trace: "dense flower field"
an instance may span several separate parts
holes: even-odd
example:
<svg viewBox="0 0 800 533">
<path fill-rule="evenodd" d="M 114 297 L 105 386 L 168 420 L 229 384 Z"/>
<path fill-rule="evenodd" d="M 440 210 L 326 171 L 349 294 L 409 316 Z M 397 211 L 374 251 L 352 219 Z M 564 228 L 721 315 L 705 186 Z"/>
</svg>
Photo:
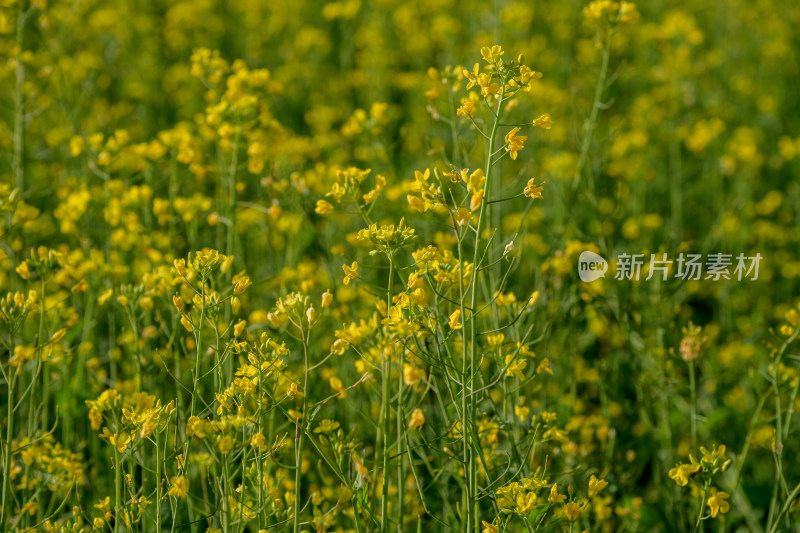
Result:
<svg viewBox="0 0 800 533">
<path fill-rule="evenodd" d="M 800 341 L 800 142 L 799 69 L 800 5 L 772 0 L 621 2 L 610 1 L 346 0 L 242 1 L 188 0 L 0 0 L 0 405 L 2 460 L 0 531 L 382 532 L 800 532 Z"/>
</svg>

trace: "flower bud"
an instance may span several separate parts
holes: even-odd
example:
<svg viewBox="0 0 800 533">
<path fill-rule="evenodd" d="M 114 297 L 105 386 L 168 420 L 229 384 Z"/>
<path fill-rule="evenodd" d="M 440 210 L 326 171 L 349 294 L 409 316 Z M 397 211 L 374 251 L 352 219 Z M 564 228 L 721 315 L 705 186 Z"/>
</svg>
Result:
<svg viewBox="0 0 800 533">
<path fill-rule="evenodd" d="M 281 326 L 281 321 L 278 316 L 274 313 L 270 312 L 267 316 L 270 322 L 273 326 L 277 327 Z"/>
<path fill-rule="evenodd" d="M 538 300 L 540 296 L 540 295 L 539 291 L 534 291 L 530 296 L 528 305 L 531 306 L 535 305 L 535 304 Z"/>
<path fill-rule="evenodd" d="M 50 339 L 50 342 L 53 343 L 57 342 L 63 338 L 66 332 L 66 328 L 62 328 L 55 332 Z"/>
<path fill-rule="evenodd" d="M 180 276 L 185 276 L 186 271 L 185 268 L 185 259 L 175 259 L 173 263 L 175 268 Z"/>
<path fill-rule="evenodd" d="M 333 296 L 330 292 L 326 290 L 326 291 L 322 296 L 322 308 L 324 309 L 329 307 L 332 301 L 333 297 Z"/>
<path fill-rule="evenodd" d="M 230 255 L 231 256 L 221 256 L 225 258 L 224 259 L 220 267 L 220 271 L 224 273 L 228 271 L 230 268 L 234 260 L 234 256 Z"/>
</svg>

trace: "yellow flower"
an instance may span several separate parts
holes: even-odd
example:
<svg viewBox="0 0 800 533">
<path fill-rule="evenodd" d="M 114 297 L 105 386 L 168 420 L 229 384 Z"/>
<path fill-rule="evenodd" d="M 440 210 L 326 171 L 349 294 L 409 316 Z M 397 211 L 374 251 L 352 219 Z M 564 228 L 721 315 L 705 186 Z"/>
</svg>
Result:
<svg viewBox="0 0 800 533">
<path fill-rule="evenodd" d="M 522 371 L 526 368 L 527 364 L 526 360 L 520 359 L 514 360 L 514 354 L 508 354 L 505 359 L 505 364 L 507 365 L 506 376 L 509 377 L 515 376 L 522 380 L 526 379 Z"/>
<path fill-rule="evenodd" d="M 262 451 L 267 448 L 266 439 L 262 432 L 257 432 L 251 437 L 250 442 L 251 446 L 258 449 Z"/>
<path fill-rule="evenodd" d="M 626 25 L 638 21 L 640 17 L 636 5 L 633 3 L 624 1 L 620 3 L 619 16 L 620 16 L 619 23 L 622 25 Z"/>
<path fill-rule="evenodd" d="M 358 263 L 354 261 L 350 267 L 345 264 L 341 266 L 345 274 L 345 277 L 343 281 L 344 285 L 348 285 L 350 281 L 359 277 L 358 268 Z"/>
<path fill-rule="evenodd" d="M 298 397 L 302 398 L 303 394 L 300 390 L 296 382 L 292 382 L 288 387 L 286 393 L 287 397 L 291 399 Z"/>
<path fill-rule="evenodd" d="M 340 427 L 340 425 L 338 422 L 328 419 L 323 419 L 317 428 L 315 428 L 314 433 L 322 433 L 326 435 L 334 431 Z"/>
<path fill-rule="evenodd" d="M 580 515 L 582 511 L 578 503 L 574 502 L 570 502 L 563 506 L 564 512 L 567 517 L 570 521 L 575 521 Z"/>
<path fill-rule="evenodd" d="M 499 84 L 495 82 L 492 82 L 492 78 L 489 74 L 485 73 L 478 74 L 477 81 L 478 84 L 481 88 L 481 94 L 484 96 L 488 96 L 492 95 L 495 96 L 499 95 L 501 88 Z"/>
<path fill-rule="evenodd" d="M 520 127 L 514 127 L 510 132 L 506 134 L 505 139 L 507 144 L 506 151 L 510 152 L 510 156 L 513 161 L 517 158 L 517 154 L 524 146 L 524 142 L 528 138 L 525 136 L 519 136 L 516 134 L 520 131 Z"/>
<path fill-rule="evenodd" d="M 535 178 L 531 178 L 528 182 L 524 190 L 524 195 L 532 199 L 541 199 L 542 197 L 541 191 L 544 189 L 540 186 L 534 184 Z"/>
<path fill-rule="evenodd" d="M 18 265 L 15 269 L 19 276 L 25 280 L 30 280 L 30 271 L 27 263 L 28 262 L 24 261 Z"/>
<path fill-rule="evenodd" d="M 589 482 L 589 497 L 592 498 L 604 488 L 609 484 L 605 480 L 599 479 L 594 475 L 592 475 Z"/>
<path fill-rule="evenodd" d="M 461 313 L 461 309 L 456 309 L 449 317 L 449 327 L 453 330 L 458 330 L 463 327 L 459 320 Z"/>
<path fill-rule="evenodd" d="M 482 524 L 483 528 L 482 533 L 498 533 L 498 527 L 486 521 L 482 521 Z"/>
<path fill-rule="evenodd" d="M 516 501 L 516 511 L 520 514 L 527 514 L 531 512 L 535 508 L 536 504 L 537 497 L 534 492 L 528 492 L 523 494 L 517 494 Z"/>
<path fill-rule="evenodd" d="M 472 87 L 476 85 L 480 70 L 480 66 L 478 62 L 476 62 L 473 67 L 472 71 L 466 70 L 468 69 L 463 69 L 462 73 L 463 77 L 467 78 L 469 81 L 466 87 L 467 90 L 471 89 Z"/>
<path fill-rule="evenodd" d="M 549 113 L 545 113 L 536 118 L 533 122 L 533 127 L 540 127 L 547 130 L 551 129 L 553 122 Z"/>
<path fill-rule="evenodd" d="M 350 342 L 344 339 L 336 339 L 331 346 L 331 352 L 337 355 L 343 355 L 345 351 L 349 348 Z"/>
<path fill-rule="evenodd" d="M 669 470 L 668 476 L 676 482 L 680 486 L 685 486 L 688 484 L 689 478 L 701 470 L 702 467 L 698 464 L 681 464 Z"/>
<path fill-rule="evenodd" d="M 339 399 L 345 399 L 347 396 L 347 392 L 344 387 L 342 380 L 336 376 L 331 376 L 329 379 L 329 384 L 333 389 L 339 393 L 338 396 Z"/>
<path fill-rule="evenodd" d="M 477 211 L 482 204 L 483 198 L 485 193 L 483 189 L 479 189 L 474 192 L 471 198 L 470 203 L 470 211 Z"/>
<path fill-rule="evenodd" d="M 467 226 L 471 218 L 471 214 L 469 210 L 462 206 L 456 212 L 454 216 L 455 220 L 458 225 L 462 227 Z"/>
<path fill-rule="evenodd" d="M 322 199 L 318 200 L 316 205 L 315 212 L 320 215 L 326 215 L 330 213 L 334 210 L 334 206 L 330 203 L 325 200 Z"/>
<path fill-rule="evenodd" d="M 605 14 L 612 14 L 617 12 L 619 8 L 619 4 L 611 0 L 597 0 L 592 2 L 584 8 L 584 14 L 588 20 L 598 20 L 603 18 Z"/>
<path fill-rule="evenodd" d="M 537 374 L 548 373 L 553 376 L 553 372 L 549 365 L 549 359 L 545 357 L 540 362 L 537 366 L 536 371 Z"/>
<path fill-rule="evenodd" d="M 403 369 L 403 377 L 404 383 L 408 386 L 413 386 L 417 384 L 421 379 L 425 377 L 425 371 L 414 366 L 408 363 L 405 363 Z"/>
<path fill-rule="evenodd" d="M 708 499 L 707 504 L 710 509 L 712 518 L 715 518 L 720 512 L 724 514 L 730 510 L 730 506 L 726 499 L 729 498 L 729 494 L 722 491 L 717 491 L 714 487 L 711 491 Z"/>
<path fill-rule="evenodd" d="M 714 463 L 718 459 L 724 459 L 726 448 L 725 444 L 718 447 L 714 446 L 710 452 L 705 448 L 701 446 L 700 450 L 703 455 L 702 462 L 709 463 Z"/>
<path fill-rule="evenodd" d="M 412 412 L 409 423 L 409 429 L 419 429 L 424 425 L 426 420 L 422 409 L 417 408 Z"/>
<path fill-rule="evenodd" d="M 487 62 L 493 64 L 498 62 L 504 53 L 500 45 L 494 45 L 491 47 L 482 47 L 480 51 L 483 59 Z"/>
<path fill-rule="evenodd" d="M 457 115 L 460 116 L 471 117 L 474 113 L 477 107 L 477 102 L 471 98 L 463 98 L 461 106 L 457 110 Z"/>
<path fill-rule="evenodd" d="M 233 446 L 233 440 L 230 435 L 226 435 L 218 442 L 217 447 L 219 451 L 223 454 L 227 454 L 232 450 Z"/>
<path fill-rule="evenodd" d="M 419 197 L 412 195 L 407 195 L 407 200 L 410 206 L 414 209 L 420 212 L 425 212 L 428 207 L 427 203 Z"/>
<path fill-rule="evenodd" d="M 70 148 L 70 152 L 73 157 L 76 157 L 82 154 L 85 149 L 86 144 L 84 139 L 80 136 L 76 136 L 72 137 L 69 143 Z"/>
<path fill-rule="evenodd" d="M 196 436 L 199 438 L 203 438 L 207 436 L 206 429 L 207 429 L 205 421 L 196 416 L 192 416 L 187 420 L 186 434 L 189 436 Z"/>
<path fill-rule="evenodd" d="M 563 503 L 566 499 L 566 495 L 562 495 L 558 493 L 557 483 L 552 485 L 548 500 L 549 503 Z"/>
<path fill-rule="evenodd" d="M 169 496 L 173 496 L 181 498 L 185 498 L 187 494 L 188 490 L 189 484 L 188 480 L 183 476 L 176 476 L 170 478 L 170 482 L 172 486 L 169 490 L 168 493 Z"/>
<path fill-rule="evenodd" d="M 239 295 L 248 289 L 252 284 L 249 276 L 244 276 L 238 275 L 234 277 L 233 282 L 234 290 L 234 294 Z"/>
</svg>

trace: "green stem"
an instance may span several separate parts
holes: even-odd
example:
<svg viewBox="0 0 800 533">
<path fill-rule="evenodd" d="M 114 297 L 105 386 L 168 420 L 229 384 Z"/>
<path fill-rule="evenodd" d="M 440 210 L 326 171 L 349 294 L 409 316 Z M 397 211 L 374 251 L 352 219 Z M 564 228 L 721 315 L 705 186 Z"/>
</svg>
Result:
<svg viewBox="0 0 800 533">
<path fill-rule="evenodd" d="M 697 419 L 696 396 L 695 364 L 694 360 L 689 360 L 689 367 L 690 391 L 690 409 L 691 431 L 692 449 L 697 449 Z"/>
<path fill-rule="evenodd" d="M 383 437 L 382 478 L 381 517 L 381 531 L 384 532 L 388 531 L 389 518 L 388 512 L 389 490 L 389 457 L 390 453 L 389 446 L 390 420 L 390 378 L 391 362 L 388 355 L 384 355 L 383 368 Z M 389 257 L 389 276 L 387 294 L 387 314 L 391 311 L 393 295 L 394 267 L 393 257 L 390 252 Z"/>
<path fill-rule="evenodd" d="M 201 276 L 201 311 L 200 318 L 196 340 L 196 350 L 195 373 L 193 383 L 192 399 L 190 409 L 190 417 L 196 415 L 196 400 L 198 393 L 198 387 L 200 376 L 200 366 L 202 351 L 202 338 L 206 307 L 205 296 L 205 278 Z M 188 449 L 187 451 L 187 458 L 188 456 Z"/>
<path fill-rule="evenodd" d="M 23 156 L 24 148 L 24 95 L 23 91 L 25 75 L 24 65 L 22 59 L 24 47 L 24 28 L 26 19 L 25 6 L 26 2 L 21 0 L 18 3 L 16 38 L 17 51 L 16 64 L 16 76 L 14 94 L 14 115 L 13 148 L 12 166 L 16 181 L 16 187 L 21 195 L 23 192 L 25 179 L 24 174 Z"/>
<path fill-rule="evenodd" d="M 358 503 L 358 498 L 354 491 L 352 498 L 352 503 L 354 514 L 354 520 L 356 528 L 356 533 L 362 533 L 362 530 L 359 516 Z"/>
<path fill-rule="evenodd" d="M 121 460 L 120 453 L 116 444 L 114 444 L 115 470 L 115 520 L 114 531 L 118 533 L 119 532 L 123 521 L 122 516 L 122 485 L 123 481 Z"/>
<path fill-rule="evenodd" d="M 610 36 L 604 39 L 602 51 L 601 68 L 596 84 L 593 103 L 589 118 L 585 122 L 583 128 L 583 136 L 579 158 L 572 186 L 573 190 L 576 189 L 584 172 L 592 139 L 600 108 L 602 107 L 602 98 L 605 87 L 608 71 L 610 52 Z"/>
<path fill-rule="evenodd" d="M 788 496 L 788 497 L 774 521 L 769 533 L 777 533 L 780 521 L 783 517 L 788 511 L 792 504 L 799 495 L 800 497 L 800 484 L 798 484 Z"/>
<path fill-rule="evenodd" d="M 202 336 L 206 310 L 205 291 L 205 277 L 201 276 L 200 280 L 201 286 L 201 309 L 200 322 L 196 338 L 196 356 L 190 412 L 190 418 L 196 415 L 196 401 L 198 394 L 198 388 L 200 376 L 202 345 Z M 191 446 L 191 437 L 187 437 L 186 443 L 186 447 L 181 468 L 182 473 L 186 476 Z M 191 530 L 195 531 L 197 527 L 194 518 L 194 506 L 191 498 L 187 498 L 188 505 L 189 517 L 191 524 Z"/>
<path fill-rule="evenodd" d="M 398 523 L 398 527 L 397 531 L 401 533 L 403 528 L 405 489 L 404 462 L 405 446 L 405 421 L 403 405 L 404 379 L 405 350 L 401 345 L 399 359 L 398 384 L 396 416 L 397 440 L 398 452 L 397 450 L 398 467 L 398 507 L 397 511 Z M 393 257 L 390 253 L 389 257 L 390 265 L 390 277 L 393 278 Z M 390 292 L 392 291 L 393 283 L 393 279 L 389 279 Z M 391 302 L 388 302 L 387 309 L 391 308 Z"/>
<path fill-rule="evenodd" d="M 781 484 L 784 483 L 784 490 L 788 493 L 783 475 L 782 460 L 783 444 L 782 409 L 782 405 L 780 396 L 779 377 L 779 369 L 784 355 L 789 345 L 797 338 L 800 333 L 800 328 L 796 328 L 791 336 L 785 340 L 775 357 L 772 367 L 772 388 L 775 400 L 776 418 L 776 425 L 774 450 L 776 465 L 776 472 L 774 481 L 773 494 L 769 509 L 767 529 L 771 531 L 777 526 L 778 522 L 777 516 L 774 521 L 768 520 L 774 517 L 779 498 Z M 786 502 L 791 505 L 791 499 Z"/>
<path fill-rule="evenodd" d="M 12 501 L 11 492 L 12 488 L 11 481 L 11 468 L 12 446 L 14 427 L 13 392 L 16 379 L 16 371 L 9 369 L 11 377 L 8 385 L 7 398 L 7 422 L 5 448 L 2 493 L 2 512 L 0 515 L 0 529 L 6 530 L 8 511 Z"/>
<path fill-rule="evenodd" d="M 477 309 L 478 282 L 481 235 L 485 219 L 489 198 L 485 196 L 480 207 L 476 229 L 475 245 L 473 259 L 473 270 L 471 288 L 470 307 L 472 311 L 470 318 L 470 349 L 469 372 L 464 377 L 464 388 L 470 396 L 470 400 L 468 408 L 469 422 L 464 421 L 462 430 L 466 439 L 463 445 L 468 448 L 467 457 L 467 473 L 468 471 L 466 522 L 464 531 L 469 532 L 478 527 L 477 470 L 475 452 L 469 444 L 471 441 L 477 447 L 478 438 L 474 435 L 477 399 L 473 393 L 477 362 L 477 338 L 478 332 Z M 488 143 L 484 190 L 491 191 L 492 155 L 499 125 L 500 116 L 505 94 L 505 82 L 503 82 L 494 121 Z"/>
<path fill-rule="evenodd" d="M 155 495 L 156 501 L 156 533 L 161 533 L 162 524 L 161 521 L 161 479 L 162 475 L 161 468 L 161 437 L 158 431 L 154 433 L 156 444 L 156 491 Z"/>
<path fill-rule="evenodd" d="M 309 333 L 301 331 L 305 367 L 304 370 L 303 395 L 303 405 L 300 420 L 297 422 L 299 434 L 297 438 L 297 443 L 295 461 L 295 504 L 293 520 L 293 529 L 294 533 L 298 533 L 300 525 L 301 487 L 302 456 L 305 437 L 309 390 L 308 385 L 309 370 L 310 366 L 308 348 L 308 340 Z"/>
<path fill-rule="evenodd" d="M 37 429 L 36 424 L 35 407 L 36 389 L 40 370 L 46 375 L 45 364 L 43 357 L 43 342 L 46 308 L 46 281 L 43 277 L 41 280 L 41 306 L 36 345 L 37 365 L 33 375 L 29 395 L 30 398 L 28 420 L 28 430 L 30 435 L 33 435 Z M 47 427 L 46 414 L 46 409 L 47 399 L 46 395 L 49 391 L 43 392 L 43 409 L 41 425 L 45 432 Z M 48 387 L 50 383 L 45 383 Z M 23 394 L 23 399 L 26 395 L 27 394 Z"/>
<path fill-rule="evenodd" d="M 703 496 L 701 502 L 700 508 L 698 514 L 696 524 L 694 529 L 694 533 L 697 533 L 700 529 L 707 500 L 708 495 L 710 488 L 710 482 L 707 481 L 704 487 Z"/>
</svg>

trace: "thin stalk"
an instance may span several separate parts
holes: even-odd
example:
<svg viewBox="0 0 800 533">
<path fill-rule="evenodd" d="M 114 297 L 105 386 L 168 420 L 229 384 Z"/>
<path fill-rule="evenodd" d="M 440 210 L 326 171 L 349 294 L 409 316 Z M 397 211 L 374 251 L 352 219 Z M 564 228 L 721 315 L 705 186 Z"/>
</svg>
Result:
<svg viewBox="0 0 800 533">
<path fill-rule="evenodd" d="M 122 516 L 122 491 L 123 481 L 121 459 L 119 450 L 116 444 L 113 444 L 114 449 L 115 467 L 115 520 L 114 531 L 117 533 L 121 530 L 121 524 L 123 523 Z"/>
<path fill-rule="evenodd" d="M 384 355 L 383 368 L 383 442 L 382 475 L 381 520 L 381 531 L 388 532 L 389 517 L 388 512 L 389 490 L 389 459 L 390 453 L 389 446 L 390 418 L 390 404 L 391 400 L 390 395 L 391 391 L 390 378 L 391 362 L 388 355 Z M 394 269 L 393 255 L 389 253 L 389 276 L 387 292 L 387 314 L 391 310 L 393 295 Z"/>
<path fill-rule="evenodd" d="M 403 514 L 405 494 L 404 460 L 405 448 L 405 422 L 403 412 L 404 373 L 403 370 L 405 362 L 405 349 L 401 346 L 399 358 L 398 385 L 396 416 L 397 435 L 398 483 L 398 507 L 397 511 L 398 523 L 397 532 L 402 533 L 403 529 Z M 389 255 L 390 267 L 390 277 L 393 277 L 393 258 L 391 254 Z M 390 278 L 389 285 L 392 286 L 394 280 Z M 386 305 L 391 306 L 391 301 Z"/>
<path fill-rule="evenodd" d="M 696 396 L 695 361 L 690 359 L 689 364 L 690 395 L 690 408 L 691 430 L 692 449 L 697 449 L 697 419 Z"/>
<path fill-rule="evenodd" d="M 304 370 L 303 395 L 303 405 L 300 420 L 297 422 L 299 434 L 297 437 L 297 443 L 295 461 L 295 506 L 293 520 L 293 532 L 298 533 L 300 530 L 300 519 L 299 521 L 301 502 L 301 478 L 302 456 L 306 429 L 305 425 L 306 423 L 308 404 L 308 382 L 310 365 L 308 347 L 308 340 L 309 333 L 301 331 L 305 367 Z"/>
<path fill-rule="evenodd" d="M 44 331 L 44 326 L 46 310 L 46 280 L 42 277 L 40 290 L 41 294 L 41 306 L 36 345 L 36 355 L 37 365 L 32 377 L 32 381 L 29 394 L 30 400 L 28 418 L 28 430 L 30 435 L 33 435 L 36 429 L 35 405 L 36 389 L 39 373 L 41 370 L 46 375 L 47 371 L 43 369 L 45 365 L 43 358 L 43 348 L 42 350 Z M 47 399 L 43 391 L 43 410 L 41 424 L 41 428 L 47 428 L 46 408 Z M 23 394 L 23 399 L 27 394 Z"/>
<path fill-rule="evenodd" d="M 161 478 L 162 474 L 161 469 L 161 437 L 158 431 L 155 432 L 156 448 L 156 522 L 156 533 L 161 533 Z"/>
<path fill-rule="evenodd" d="M 24 47 L 24 29 L 26 18 L 25 6 L 27 2 L 19 1 L 17 14 L 16 41 L 17 48 L 15 89 L 14 90 L 14 121 L 12 166 L 16 181 L 16 187 L 21 195 L 23 192 L 25 179 L 24 174 L 23 156 L 24 148 L 24 95 L 23 91 L 25 75 L 24 65 L 22 58 Z"/>
<path fill-rule="evenodd" d="M 7 398 L 7 421 L 4 462 L 2 493 L 2 511 L 0 515 L 0 529 L 6 530 L 8 514 L 8 510 L 11 506 L 11 468 L 12 446 L 14 427 L 13 392 L 16 379 L 16 371 L 10 371 L 11 377 L 8 385 Z"/>
<path fill-rule="evenodd" d="M 776 417 L 776 428 L 775 435 L 774 452 L 776 464 L 776 471 L 773 489 L 773 493 L 769 509 L 767 527 L 771 531 L 778 525 L 778 519 L 772 520 L 777 510 L 781 483 L 783 483 L 785 492 L 788 492 L 783 474 L 782 460 L 783 444 L 782 409 L 782 405 L 780 396 L 779 377 L 779 369 L 784 355 L 789 345 L 797 338 L 800 333 L 800 329 L 796 328 L 792 335 L 785 340 L 775 357 L 772 367 L 773 369 L 771 377 L 772 385 L 772 389 L 775 401 Z M 792 503 L 791 499 L 786 503 Z"/>
<path fill-rule="evenodd" d="M 700 529 L 701 524 L 703 519 L 704 510 L 706 505 L 708 495 L 710 488 L 710 482 L 706 482 L 704 488 L 703 495 L 694 530 L 694 533 L 697 533 Z"/>
<path fill-rule="evenodd" d="M 780 522 L 783 517 L 788 511 L 792 504 L 799 495 L 800 497 L 800 484 L 798 484 L 788 496 L 785 502 L 780 511 L 777 515 L 769 532 L 770 533 L 777 533 L 779 526 Z"/>
<path fill-rule="evenodd" d="M 196 340 L 196 350 L 195 373 L 193 383 L 192 399 L 190 409 L 190 417 L 196 415 L 196 398 L 198 394 L 198 387 L 200 376 L 200 364 L 202 351 L 202 341 L 203 327 L 205 319 L 206 304 L 205 297 L 205 278 L 201 276 L 201 311 L 200 318 Z M 187 451 L 187 458 L 188 456 L 188 449 Z"/>
<path fill-rule="evenodd" d="M 583 136 L 579 158 L 575 174 L 572 185 L 573 190 L 577 189 L 580 180 L 583 175 L 597 120 L 600 108 L 602 107 L 602 98 L 607 78 L 610 54 L 610 41 L 611 37 L 607 36 L 604 40 L 602 51 L 601 67 L 595 88 L 594 98 L 590 115 L 584 124 L 583 129 Z"/>
<path fill-rule="evenodd" d="M 362 530 L 359 517 L 358 502 L 358 497 L 354 491 L 352 498 L 352 503 L 354 514 L 354 520 L 356 528 L 356 533 L 362 533 Z"/>
<path fill-rule="evenodd" d="M 464 389 L 470 391 L 469 423 L 464 423 L 462 429 L 466 437 L 465 446 L 469 448 L 467 465 L 468 479 L 468 496 L 472 501 L 468 502 L 465 517 L 466 517 L 465 532 L 469 532 L 478 527 L 477 471 L 475 453 L 467 443 L 471 441 L 477 445 L 478 440 L 474 434 L 476 406 L 477 399 L 471 392 L 475 389 L 474 384 L 477 362 L 477 338 L 478 334 L 477 309 L 478 282 L 481 235 L 485 219 L 489 198 L 484 197 L 480 207 L 476 229 L 475 245 L 473 260 L 473 277 L 471 287 L 471 293 L 470 306 L 473 311 L 470 321 L 471 333 L 469 371 L 468 376 L 464 376 Z M 484 190 L 491 191 L 492 155 L 499 125 L 499 120 L 505 93 L 505 82 L 503 81 L 494 121 L 488 143 Z"/>
<path fill-rule="evenodd" d="M 196 356 L 190 412 L 190 417 L 195 416 L 196 410 L 196 401 L 198 394 L 198 388 L 200 376 L 203 326 L 204 325 L 206 308 L 205 293 L 205 277 L 201 275 L 201 311 L 200 322 L 196 338 Z M 191 446 L 191 437 L 187 437 L 186 448 L 181 469 L 182 473 L 186 474 L 188 465 L 189 453 Z M 191 498 L 187 498 L 189 517 L 192 531 L 195 531 L 197 526 L 194 520 L 194 506 Z"/>
</svg>

